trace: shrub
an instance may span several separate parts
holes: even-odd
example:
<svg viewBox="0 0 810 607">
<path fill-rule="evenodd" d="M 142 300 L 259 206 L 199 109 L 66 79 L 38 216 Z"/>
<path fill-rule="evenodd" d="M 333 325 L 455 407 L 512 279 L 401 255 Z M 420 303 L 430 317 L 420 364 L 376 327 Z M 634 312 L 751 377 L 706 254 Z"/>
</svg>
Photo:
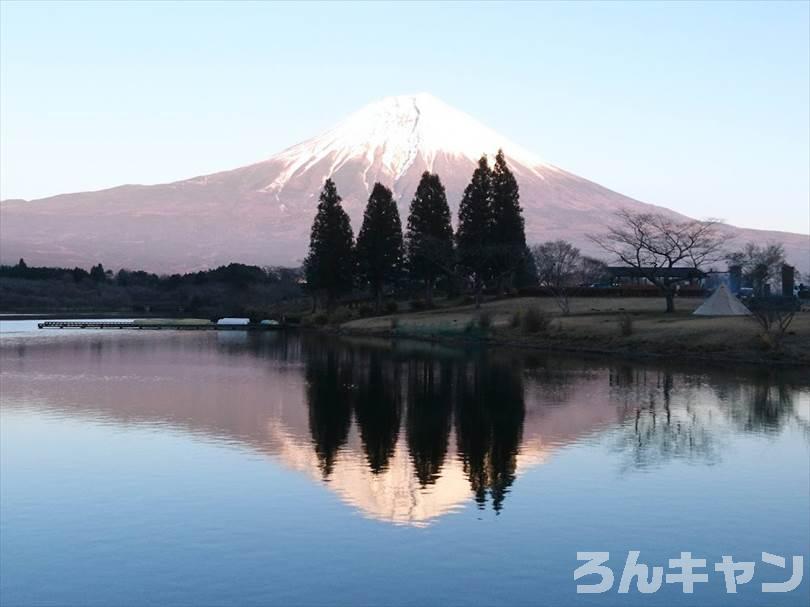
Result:
<svg viewBox="0 0 810 607">
<path fill-rule="evenodd" d="M 339 308 L 330 315 L 328 320 L 330 324 L 335 325 L 339 325 L 352 319 L 352 314 L 348 309 L 344 308 Z"/>
<path fill-rule="evenodd" d="M 550 326 L 551 322 L 550 316 L 538 307 L 530 307 L 522 316 L 522 325 L 524 332 L 534 334 L 547 332 Z"/>
<path fill-rule="evenodd" d="M 311 317 L 312 323 L 315 325 L 321 326 L 326 325 L 330 318 L 323 312 L 319 312 Z"/>
<path fill-rule="evenodd" d="M 479 313 L 477 320 L 477 324 L 480 329 L 487 331 L 492 327 L 493 320 L 493 316 L 491 312 L 487 310 L 484 310 Z"/>
<path fill-rule="evenodd" d="M 783 340 L 796 314 L 801 308 L 799 301 L 792 299 L 762 297 L 764 298 L 755 298 L 748 304 L 751 311 L 750 318 L 758 324 L 761 330 L 761 340 L 766 349 L 777 350 L 781 348 Z"/>
<path fill-rule="evenodd" d="M 393 314 L 398 312 L 399 307 L 396 301 L 387 301 L 384 306 L 384 311 L 388 314 Z"/>
<path fill-rule="evenodd" d="M 621 314 L 618 320 L 620 334 L 624 337 L 628 337 L 632 335 L 634 330 L 633 324 L 633 320 L 631 315 L 625 312 Z"/>
<path fill-rule="evenodd" d="M 409 302 L 410 309 L 414 311 L 419 311 L 427 309 L 427 305 L 425 301 L 421 299 L 414 299 Z"/>
<path fill-rule="evenodd" d="M 266 310 L 255 308 L 246 308 L 243 313 L 243 315 L 249 318 L 250 322 L 254 324 L 258 323 L 265 318 L 267 318 L 268 314 Z"/>
<path fill-rule="evenodd" d="M 373 316 L 375 313 L 374 308 L 366 304 L 362 304 L 358 309 L 358 315 L 361 317 L 366 317 Z"/>
</svg>

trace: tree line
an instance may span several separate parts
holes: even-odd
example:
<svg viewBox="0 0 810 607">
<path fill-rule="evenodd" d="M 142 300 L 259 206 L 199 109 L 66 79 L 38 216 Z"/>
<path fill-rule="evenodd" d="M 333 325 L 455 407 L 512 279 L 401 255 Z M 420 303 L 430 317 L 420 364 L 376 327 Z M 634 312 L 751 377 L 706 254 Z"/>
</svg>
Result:
<svg viewBox="0 0 810 607">
<path fill-rule="evenodd" d="M 7 311 L 132 311 L 137 313 L 156 312 L 172 315 L 182 314 L 214 318 L 225 315 L 265 317 L 271 307 L 282 302 L 303 302 L 304 294 L 300 287 L 301 273 L 299 269 L 264 267 L 234 263 L 212 269 L 182 274 L 161 275 L 140 270 L 123 269 L 113 272 L 99 263 L 88 270 L 83 268 L 33 267 L 21 259 L 16 265 L 0 265 L 0 309 Z"/>
<path fill-rule="evenodd" d="M 330 311 L 341 297 L 356 287 L 369 289 L 374 299 L 376 311 L 380 311 L 386 287 L 394 287 L 406 280 L 422 283 L 426 305 L 432 305 L 434 289 L 442 281 L 450 291 L 460 283 L 466 283 L 474 294 L 478 306 L 485 287 L 492 287 L 501 292 L 536 274 L 532 257 L 527 247 L 518 184 L 507 164 L 503 151 L 499 150 L 492 168 L 485 155 L 481 157 L 459 204 L 458 227 L 454 234 L 445 189 L 438 175 L 427 171 L 423 173 L 412 200 L 404 234 L 397 206 L 390 188 L 375 182 L 365 210 L 362 225 L 356 240 L 334 182 L 328 178 L 321 192 L 315 218 L 312 225 L 309 252 L 304 263 L 305 277 L 316 308 L 319 303 Z"/>
<path fill-rule="evenodd" d="M 296 282 L 300 276 L 299 270 L 293 268 L 275 267 L 263 267 L 238 263 L 232 263 L 211 269 L 178 274 L 158 274 L 140 270 L 119 269 L 117 273 L 107 269 L 100 263 L 92 267 L 89 271 L 82 268 L 43 267 L 29 266 L 22 257 L 16 265 L 0 265 L 0 278 L 18 278 L 30 280 L 72 280 L 77 283 L 85 281 L 114 284 L 122 286 L 161 286 L 168 289 L 182 285 L 198 285 L 210 283 L 221 283 L 240 288 L 258 284 L 273 284 L 283 282 Z"/>
</svg>

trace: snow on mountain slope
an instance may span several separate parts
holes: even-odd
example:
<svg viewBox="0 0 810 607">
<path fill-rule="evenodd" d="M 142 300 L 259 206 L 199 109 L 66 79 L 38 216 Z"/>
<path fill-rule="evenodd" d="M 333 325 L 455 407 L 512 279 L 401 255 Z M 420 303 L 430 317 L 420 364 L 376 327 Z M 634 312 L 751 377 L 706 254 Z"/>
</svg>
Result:
<svg viewBox="0 0 810 607">
<path fill-rule="evenodd" d="M 615 210 L 624 207 L 674 212 L 636 201 L 553 166 L 466 115 L 427 94 L 384 98 L 361 109 L 328 131 L 254 165 L 168 184 L 148 186 L 128 185 L 101 191 L 61 195 L 34 201 L 4 201 L 0 207 L 0 260 L 8 264 L 23 256 L 29 264 L 91 265 L 100 261 L 108 267 L 143 268 L 158 271 L 187 271 L 235 261 L 262 264 L 298 264 L 305 254 L 319 191 L 326 177 L 334 179 L 357 233 L 367 197 L 375 180 L 394 189 L 404 224 L 410 200 L 423 170 L 437 172 L 443 179 L 454 216 L 462 193 L 480 156 L 503 149 L 519 183 L 530 243 L 550 238 L 568 238 L 589 253 L 597 253 L 585 234 L 601 232 Z M 749 240 L 782 242 L 799 269 L 810 269 L 810 239 L 804 235 L 729 228 L 728 232 L 742 242 Z"/>
<path fill-rule="evenodd" d="M 281 175 L 268 189 L 282 189 L 284 184 L 297 173 L 314 167 L 323 159 L 330 158 L 329 174 L 337 172 L 350 160 L 362 160 L 370 167 L 376 166 L 395 181 L 404 175 L 420 155 L 428 169 L 432 171 L 437 158 L 443 155 L 475 161 L 483 154 L 501 148 L 509 149 L 512 159 L 527 167 L 548 166 L 529 152 L 510 142 L 467 115 L 452 108 L 429 94 L 423 93 L 412 96 L 390 97 L 367 106 L 322 135 L 290 148 L 277 156 L 279 160 L 288 163 Z"/>
</svg>

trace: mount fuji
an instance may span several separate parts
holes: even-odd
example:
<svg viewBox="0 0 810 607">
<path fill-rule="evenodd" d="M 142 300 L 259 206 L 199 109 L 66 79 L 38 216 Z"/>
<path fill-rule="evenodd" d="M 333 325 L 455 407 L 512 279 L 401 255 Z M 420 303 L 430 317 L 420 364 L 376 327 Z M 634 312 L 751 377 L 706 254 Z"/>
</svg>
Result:
<svg viewBox="0 0 810 607">
<path fill-rule="evenodd" d="M 310 227 L 324 180 L 330 176 L 335 182 L 357 234 L 370 190 L 376 180 L 393 189 L 404 225 L 409 204 L 423 170 L 438 173 L 446 187 L 453 216 L 479 156 L 503 149 L 519 184 L 529 244 L 560 237 L 571 241 L 588 253 L 600 255 L 585 235 L 603 231 L 617 208 L 660 212 L 686 219 L 673 211 L 637 201 L 553 166 L 470 117 L 427 94 L 389 97 L 368 105 L 324 133 L 250 166 L 171 183 L 155 185 L 126 185 L 100 191 L 66 194 L 35 200 L 5 200 L 0 205 L 0 261 L 13 264 L 22 256 L 29 265 L 89 266 L 101 262 L 108 268 L 145 269 L 160 272 L 188 271 L 213 267 L 235 261 L 260 265 L 292 265 L 300 263 L 307 251 Z M 727 227 L 723 227 L 738 245 L 747 241 L 783 243 L 789 259 L 802 271 L 810 270 L 810 239 L 808 235 Z"/>
</svg>

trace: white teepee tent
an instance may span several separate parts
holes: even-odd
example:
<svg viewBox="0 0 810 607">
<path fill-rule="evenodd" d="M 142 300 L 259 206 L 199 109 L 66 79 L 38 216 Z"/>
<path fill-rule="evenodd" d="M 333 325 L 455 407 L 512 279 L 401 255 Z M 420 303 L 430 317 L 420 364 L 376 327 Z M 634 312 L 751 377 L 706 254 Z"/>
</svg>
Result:
<svg viewBox="0 0 810 607">
<path fill-rule="evenodd" d="M 710 297 L 693 312 L 694 315 L 715 316 L 736 316 L 749 315 L 750 312 L 743 303 L 732 294 L 724 284 L 721 284 Z"/>
</svg>

